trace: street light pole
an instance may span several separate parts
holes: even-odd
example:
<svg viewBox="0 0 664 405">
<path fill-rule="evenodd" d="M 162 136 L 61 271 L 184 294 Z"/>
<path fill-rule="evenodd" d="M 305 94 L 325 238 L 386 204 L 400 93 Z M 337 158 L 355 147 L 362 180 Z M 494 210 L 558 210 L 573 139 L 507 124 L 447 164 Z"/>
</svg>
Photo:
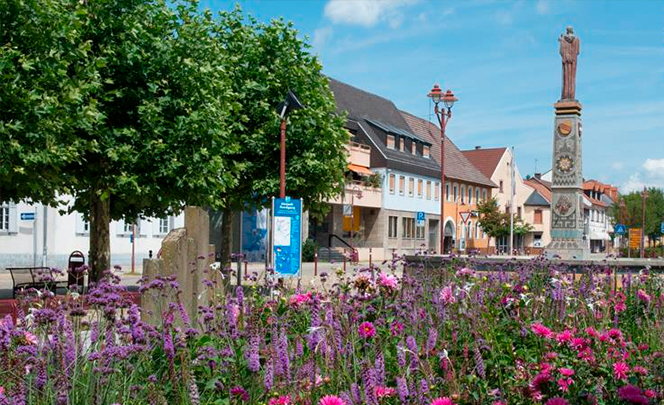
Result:
<svg viewBox="0 0 664 405">
<path fill-rule="evenodd" d="M 428 95 L 434 103 L 434 111 L 440 125 L 440 142 L 441 146 L 440 167 L 441 171 L 440 198 L 440 222 L 439 226 L 441 230 L 440 237 L 440 255 L 444 254 L 445 226 L 444 206 L 446 197 L 445 192 L 445 172 L 444 168 L 445 150 L 445 129 L 448 122 L 452 115 L 451 110 L 454 104 L 458 99 L 454 95 L 450 89 L 444 94 L 438 84 L 435 84 Z M 440 110 L 438 105 L 441 100 L 446 106 Z M 455 228 L 456 226 L 456 218 L 455 220 Z"/>
<path fill-rule="evenodd" d="M 641 227 L 640 250 L 640 259 L 645 257 L 644 247 L 645 243 L 645 228 L 646 224 L 645 221 L 646 201 L 648 194 L 646 189 L 644 185 L 644 188 L 641 194 L 642 200 L 642 218 Z"/>
<path fill-rule="evenodd" d="M 284 101 L 278 105 L 277 110 L 281 119 L 280 126 L 280 198 L 285 198 L 286 194 L 286 174 L 285 170 L 286 166 L 286 135 L 287 115 L 294 110 L 303 108 L 303 106 L 292 91 L 290 89 Z"/>
</svg>

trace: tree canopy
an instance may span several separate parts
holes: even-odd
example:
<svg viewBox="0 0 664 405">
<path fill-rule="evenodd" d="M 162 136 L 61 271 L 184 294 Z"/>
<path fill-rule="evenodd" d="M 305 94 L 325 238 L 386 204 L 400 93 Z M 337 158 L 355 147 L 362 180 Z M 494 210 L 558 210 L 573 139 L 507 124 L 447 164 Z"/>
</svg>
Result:
<svg viewBox="0 0 664 405">
<path fill-rule="evenodd" d="M 477 208 L 480 215 L 478 222 L 485 233 L 491 237 L 497 238 L 503 236 L 510 236 L 510 215 L 500 211 L 498 203 L 495 198 L 491 198 L 478 203 Z M 522 235 L 532 230 L 532 226 L 515 215 L 513 222 L 513 231 L 515 235 Z"/>
<path fill-rule="evenodd" d="M 291 88 L 307 107 L 290 115 L 288 129 L 287 194 L 302 198 L 306 207 L 320 212 L 321 202 L 342 188 L 347 136 L 343 118 L 335 115 L 334 100 L 319 62 L 291 24 L 278 20 L 265 25 L 245 16 L 239 8 L 215 17 L 208 11 L 200 12 L 195 2 L 166 3 L 162 0 L 81 1 L 77 0 L 7 0 L 0 5 L 0 150 L 0 200 L 31 200 L 57 206 L 60 195 L 73 197 L 72 208 L 90 217 L 91 265 L 97 273 L 110 267 L 109 221 L 115 219 L 167 215 L 190 205 L 233 209 L 267 205 L 269 198 L 277 193 L 279 181 L 279 118 L 274 108 Z"/>
<path fill-rule="evenodd" d="M 662 236 L 661 229 L 661 223 L 664 222 L 664 189 L 652 187 L 647 189 L 648 197 L 646 200 L 645 225 L 645 234 L 649 236 L 651 240 L 660 238 Z M 610 213 L 613 218 L 614 223 L 620 222 L 622 217 L 623 223 L 629 228 L 641 228 L 643 223 L 642 206 L 642 191 L 634 191 L 630 193 L 619 196 L 625 203 L 625 208 L 621 215 L 620 208 L 620 200 L 614 203 L 610 209 Z"/>
</svg>

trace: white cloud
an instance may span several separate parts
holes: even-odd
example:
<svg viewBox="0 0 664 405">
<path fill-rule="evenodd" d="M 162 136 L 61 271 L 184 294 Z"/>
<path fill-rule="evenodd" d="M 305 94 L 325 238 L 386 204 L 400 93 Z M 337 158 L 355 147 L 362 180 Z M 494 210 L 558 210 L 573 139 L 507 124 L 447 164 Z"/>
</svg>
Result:
<svg viewBox="0 0 664 405">
<path fill-rule="evenodd" d="M 633 173 L 630 177 L 624 184 L 620 186 L 620 192 L 623 194 L 628 194 L 632 192 L 641 190 L 647 185 L 643 182 L 639 173 Z"/>
<path fill-rule="evenodd" d="M 664 158 L 658 159 L 652 159 L 648 158 L 643 165 L 643 169 L 644 169 L 649 177 L 654 178 L 660 178 L 664 179 Z"/>
<path fill-rule="evenodd" d="M 319 28 L 314 31 L 313 38 L 313 47 L 319 48 L 323 46 L 329 39 L 332 35 L 333 31 L 331 27 L 326 27 L 324 28 Z"/>
<path fill-rule="evenodd" d="M 615 162 L 611 164 L 611 168 L 615 170 L 619 170 L 623 169 L 624 165 L 624 163 L 622 162 Z"/>
<path fill-rule="evenodd" d="M 541 15 L 548 14 L 550 9 L 549 8 L 549 2 L 546 0 L 539 0 L 536 4 L 536 9 L 537 13 Z"/>
<path fill-rule="evenodd" d="M 344 24 L 359 25 L 367 27 L 371 27 L 382 21 L 386 21 L 391 28 L 398 28 L 403 21 L 404 16 L 401 10 L 404 7 L 415 3 L 420 0 L 359 0 L 355 1 L 343 0 L 330 0 L 326 5 L 324 11 L 325 16 L 330 19 L 333 23 L 340 24 Z"/>
</svg>

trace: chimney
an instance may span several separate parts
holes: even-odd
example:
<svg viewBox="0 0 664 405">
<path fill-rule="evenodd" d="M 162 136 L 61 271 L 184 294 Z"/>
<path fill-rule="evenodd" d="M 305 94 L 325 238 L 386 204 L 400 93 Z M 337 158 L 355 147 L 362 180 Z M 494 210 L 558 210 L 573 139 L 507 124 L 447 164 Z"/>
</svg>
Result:
<svg viewBox="0 0 664 405">
<path fill-rule="evenodd" d="M 480 150 L 481 148 L 481 146 L 477 145 L 479 146 L 475 146 L 475 150 Z"/>
<path fill-rule="evenodd" d="M 537 179 L 541 179 L 541 175 L 543 174 L 540 173 L 534 173 L 534 177 Z"/>
</svg>

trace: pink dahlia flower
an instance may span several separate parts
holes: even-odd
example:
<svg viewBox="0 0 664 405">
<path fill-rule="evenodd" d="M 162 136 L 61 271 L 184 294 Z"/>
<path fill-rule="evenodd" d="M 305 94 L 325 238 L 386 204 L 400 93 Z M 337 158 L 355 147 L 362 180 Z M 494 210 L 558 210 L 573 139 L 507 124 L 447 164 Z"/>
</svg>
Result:
<svg viewBox="0 0 664 405">
<path fill-rule="evenodd" d="M 37 345 L 38 343 L 38 339 L 35 335 L 31 333 L 26 331 L 25 333 L 24 331 L 24 337 L 27 342 L 32 345 Z"/>
<path fill-rule="evenodd" d="M 540 323 L 534 323 L 532 324 L 531 325 L 531 330 L 537 335 L 543 337 L 547 339 L 551 338 L 553 336 L 553 332 L 551 330 Z"/>
<path fill-rule="evenodd" d="M 430 405 L 456 405 L 450 398 L 446 397 L 440 397 L 433 400 Z"/>
<path fill-rule="evenodd" d="M 396 393 L 396 389 L 391 387 L 376 386 L 375 389 L 375 394 L 378 399 L 393 397 Z"/>
<path fill-rule="evenodd" d="M 452 289 L 450 286 L 446 286 L 441 290 L 440 295 L 440 299 L 443 304 L 447 305 L 452 304 L 456 302 L 456 298 L 454 297 Z"/>
<path fill-rule="evenodd" d="M 614 377 L 619 380 L 623 380 L 627 379 L 627 374 L 629 371 L 629 366 L 623 362 L 618 362 L 613 364 L 613 367 Z"/>
<path fill-rule="evenodd" d="M 332 395 L 327 395 L 323 397 L 319 400 L 319 405 L 346 405 L 342 399 L 340 397 Z"/>
<path fill-rule="evenodd" d="M 376 332 L 374 326 L 371 322 L 364 322 L 359 326 L 359 330 L 358 330 L 360 337 L 365 338 L 370 338 L 374 337 Z"/>
<path fill-rule="evenodd" d="M 556 397 L 549 399 L 546 403 L 546 405 L 569 405 L 569 402 L 563 398 L 557 397 Z"/>
<path fill-rule="evenodd" d="M 381 273 L 378 281 L 379 285 L 385 288 L 395 290 L 398 288 L 398 281 L 396 277 L 392 275 Z"/>
</svg>

